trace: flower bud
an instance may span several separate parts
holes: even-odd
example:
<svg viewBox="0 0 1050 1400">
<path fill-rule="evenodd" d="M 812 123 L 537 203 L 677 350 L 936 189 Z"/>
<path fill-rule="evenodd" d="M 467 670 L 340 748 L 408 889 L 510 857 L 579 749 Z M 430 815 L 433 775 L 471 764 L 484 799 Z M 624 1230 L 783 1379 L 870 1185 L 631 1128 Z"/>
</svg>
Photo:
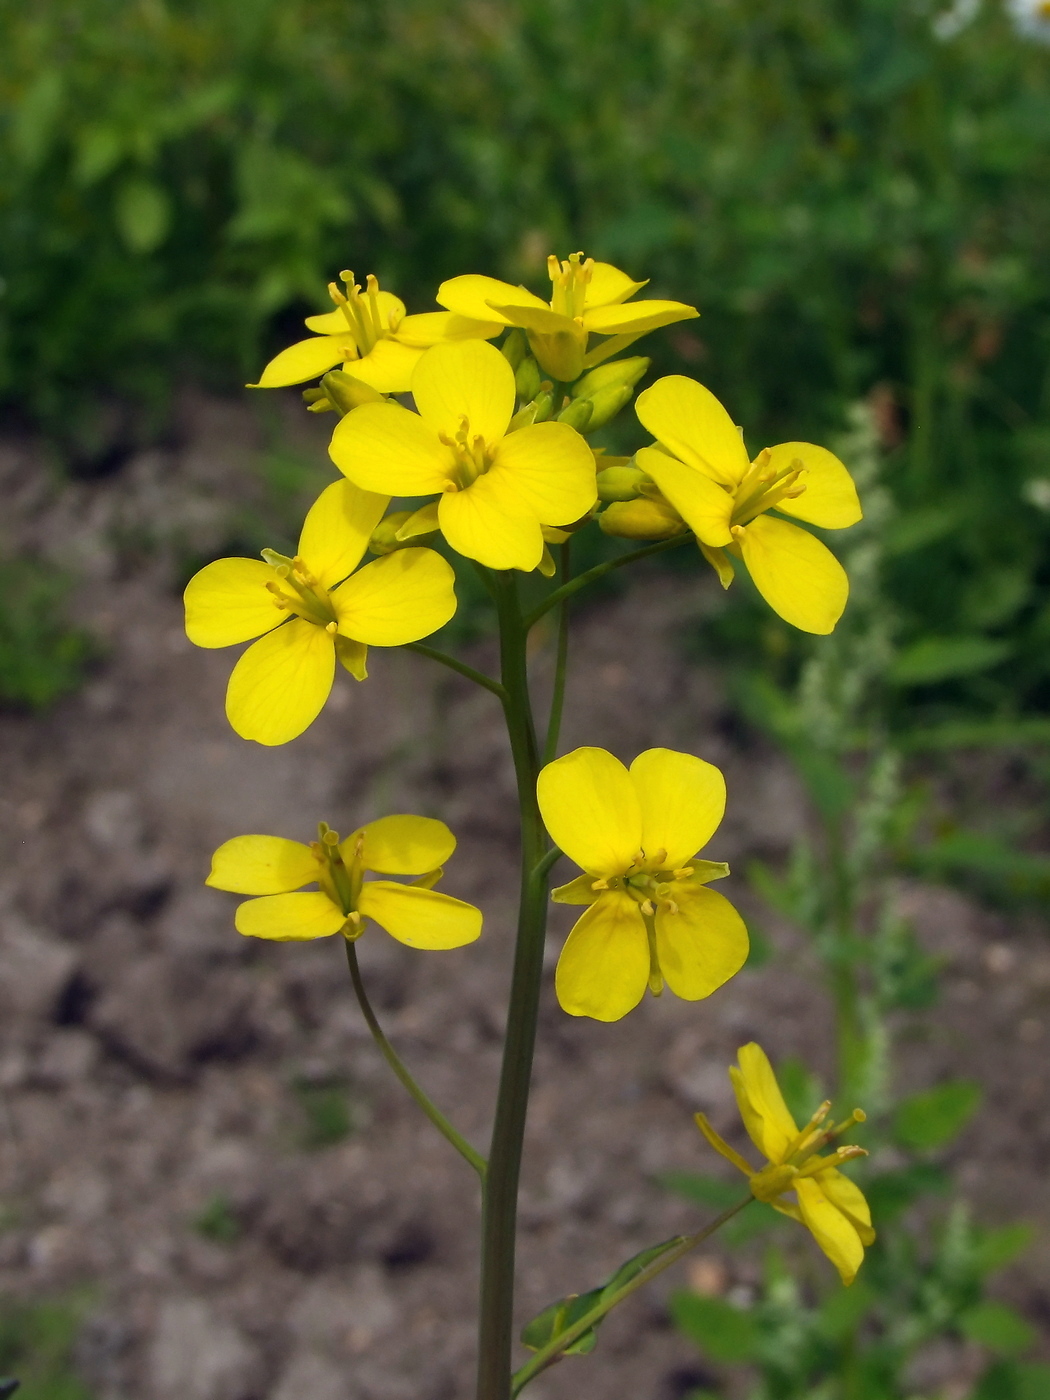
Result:
<svg viewBox="0 0 1050 1400">
<path fill-rule="evenodd" d="M 581 433 L 587 430 L 592 421 L 594 408 L 590 399 L 574 399 L 569 402 L 557 416 L 557 421 L 566 423 Z"/>
<path fill-rule="evenodd" d="M 671 506 L 665 502 L 642 498 L 612 503 L 598 517 L 599 526 L 605 534 L 621 538 L 641 540 L 659 540 L 672 538 L 685 532 L 688 528 Z"/>
<path fill-rule="evenodd" d="M 316 413 L 335 411 L 335 406 L 328 398 L 324 391 L 318 387 L 313 387 L 302 391 L 302 397 L 308 411 Z"/>
<path fill-rule="evenodd" d="M 525 356 L 518 364 L 515 371 L 515 385 L 518 396 L 526 403 L 535 399 L 540 392 L 542 380 L 540 370 L 535 360 L 530 356 Z"/>
<path fill-rule="evenodd" d="M 413 511 L 401 510 L 389 514 L 377 525 L 370 538 L 368 548 L 372 553 L 382 556 L 403 548 L 415 541 L 399 541 L 396 537 L 396 532 L 412 515 Z"/>
<path fill-rule="evenodd" d="M 571 393 L 573 397 L 593 397 L 598 390 L 624 386 L 633 388 L 651 365 L 651 359 L 643 356 L 636 356 L 622 360 L 606 362 L 589 371 L 572 386 Z"/>
<path fill-rule="evenodd" d="M 501 347 L 501 352 L 507 360 L 513 370 L 517 371 L 527 356 L 528 350 L 527 340 L 524 333 L 521 329 L 512 329 Z"/>
<path fill-rule="evenodd" d="M 341 370 L 331 370 L 322 377 L 321 386 L 327 398 L 338 412 L 344 416 L 354 408 L 368 402 L 382 401 L 386 397 L 370 386 Z"/>
<path fill-rule="evenodd" d="M 590 396 L 573 400 L 574 403 L 591 403 L 593 408 L 589 426 L 592 431 L 603 426 L 618 414 L 621 409 L 630 401 L 633 395 L 633 388 L 629 385 L 611 385 L 596 391 Z"/>
<path fill-rule="evenodd" d="M 549 387 L 537 395 L 534 401 L 536 409 L 533 421 L 537 423 L 545 421 L 549 418 L 553 404 L 553 395 Z"/>
<path fill-rule="evenodd" d="M 644 471 L 636 466 L 628 465 L 617 465 L 605 468 L 597 473 L 596 481 L 599 499 L 606 502 L 626 502 L 636 499 L 640 494 L 639 485 L 651 480 Z"/>
</svg>

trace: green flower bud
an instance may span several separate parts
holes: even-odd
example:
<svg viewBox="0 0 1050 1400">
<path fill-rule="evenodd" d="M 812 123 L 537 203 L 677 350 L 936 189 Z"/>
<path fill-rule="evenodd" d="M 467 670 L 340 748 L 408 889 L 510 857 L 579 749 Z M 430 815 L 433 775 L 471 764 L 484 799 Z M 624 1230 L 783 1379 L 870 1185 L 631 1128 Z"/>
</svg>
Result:
<svg viewBox="0 0 1050 1400">
<path fill-rule="evenodd" d="M 512 369 L 516 371 L 526 358 L 528 351 L 527 339 L 522 329 L 512 329 L 501 347 L 501 352 L 510 364 Z"/>
<path fill-rule="evenodd" d="M 603 390 L 613 386 L 625 386 L 633 388 L 651 365 L 651 359 L 643 356 L 636 356 L 622 360 L 607 362 L 596 367 L 580 378 L 571 388 L 571 393 L 574 398 L 583 397 L 593 397 L 598 390 Z"/>
<path fill-rule="evenodd" d="M 580 432 L 585 432 L 592 420 L 594 409 L 592 402 L 588 399 L 576 399 L 571 401 L 558 415 L 557 421 L 567 423 Z"/>
<path fill-rule="evenodd" d="M 545 421 L 550 415 L 553 404 L 553 395 L 549 387 L 535 397 L 536 410 L 533 421 L 537 423 Z"/>
<path fill-rule="evenodd" d="M 396 537 L 396 532 L 415 513 L 406 509 L 390 513 L 381 520 L 371 535 L 368 548 L 372 553 L 382 556 L 415 543 L 415 540 L 399 541 Z"/>
<path fill-rule="evenodd" d="M 599 526 L 606 535 L 637 540 L 660 540 L 673 538 L 689 529 L 669 504 L 644 498 L 634 500 L 610 504 L 598 517 Z"/>
<path fill-rule="evenodd" d="M 338 412 L 344 416 L 354 408 L 368 402 L 381 401 L 386 397 L 370 386 L 341 370 L 331 370 L 321 378 L 321 387 L 328 399 Z"/>
<path fill-rule="evenodd" d="M 308 411 L 316 413 L 335 411 L 335 406 L 328 398 L 324 391 L 316 386 L 302 391 L 302 397 Z"/>
<path fill-rule="evenodd" d="M 535 399 L 540 392 L 542 379 L 539 367 L 536 362 L 531 356 L 526 356 L 518 365 L 515 372 L 515 385 L 518 396 L 525 402 L 529 402 Z"/>
<path fill-rule="evenodd" d="M 610 502 L 624 502 L 636 499 L 640 494 L 640 484 L 650 481 L 645 472 L 636 466 L 625 465 L 607 467 L 598 472 L 596 480 L 599 500 Z"/>
<path fill-rule="evenodd" d="M 631 399 L 634 391 L 630 385 L 611 385 L 596 391 L 590 396 L 573 400 L 573 404 L 589 403 L 594 407 L 590 420 L 590 427 L 592 431 L 603 426 L 614 418 Z"/>
</svg>

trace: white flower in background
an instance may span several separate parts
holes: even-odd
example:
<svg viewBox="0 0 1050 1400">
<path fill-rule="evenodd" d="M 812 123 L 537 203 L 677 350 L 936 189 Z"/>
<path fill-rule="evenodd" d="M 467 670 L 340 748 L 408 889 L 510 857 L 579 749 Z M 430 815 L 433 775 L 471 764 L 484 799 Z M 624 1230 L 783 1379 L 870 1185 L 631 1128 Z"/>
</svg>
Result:
<svg viewBox="0 0 1050 1400">
<path fill-rule="evenodd" d="M 1050 43 L 1050 0 L 1008 0 L 1008 7 L 1020 32 L 1030 37 Z"/>
</svg>

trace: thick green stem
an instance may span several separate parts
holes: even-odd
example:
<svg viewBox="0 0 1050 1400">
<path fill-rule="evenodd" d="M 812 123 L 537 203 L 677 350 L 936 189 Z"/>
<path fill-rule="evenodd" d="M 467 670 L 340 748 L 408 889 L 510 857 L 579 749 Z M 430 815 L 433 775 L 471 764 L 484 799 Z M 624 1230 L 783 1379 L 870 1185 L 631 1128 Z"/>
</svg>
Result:
<svg viewBox="0 0 1050 1400">
<path fill-rule="evenodd" d="M 366 992 L 358 963 L 355 944 L 347 940 L 345 946 L 352 984 L 362 1012 L 378 1048 L 396 1076 L 437 1129 L 477 1172 L 484 1184 L 487 1167 L 485 1160 L 458 1132 L 418 1085 L 388 1041 L 379 1023 Z"/>
<path fill-rule="evenodd" d="M 567 598 L 613 571 L 633 562 L 681 545 L 695 539 L 691 533 L 683 534 L 649 545 L 593 567 L 552 591 L 525 619 L 525 627 L 528 631 L 552 608 L 558 606 Z"/>
<path fill-rule="evenodd" d="M 596 1324 L 614 1307 L 708 1238 L 749 1204 L 755 1198 L 749 1194 L 695 1234 L 681 1237 L 679 1243 L 656 1259 L 617 1291 L 609 1295 L 541 1350 L 512 1377 L 511 1395 L 516 1397 L 535 1376 L 561 1357 L 565 1349 Z"/>
<path fill-rule="evenodd" d="M 517 935 L 502 1066 L 483 1208 L 477 1400 L 510 1400 L 515 1254 L 518 1185 L 538 1013 L 547 911 L 547 841 L 537 805 L 535 784 L 540 763 L 528 689 L 525 648 L 527 631 L 522 618 L 514 575 L 497 575 L 497 601 L 505 714 L 517 781 L 521 827 L 522 880 Z"/>
<path fill-rule="evenodd" d="M 564 704 L 567 669 L 569 630 L 568 598 L 564 597 L 559 606 L 558 635 L 554 678 L 543 758 L 544 766 L 556 757 Z M 561 581 L 563 586 L 571 580 L 571 539 L 564 541 L 561 547 Z"/>
</svg>

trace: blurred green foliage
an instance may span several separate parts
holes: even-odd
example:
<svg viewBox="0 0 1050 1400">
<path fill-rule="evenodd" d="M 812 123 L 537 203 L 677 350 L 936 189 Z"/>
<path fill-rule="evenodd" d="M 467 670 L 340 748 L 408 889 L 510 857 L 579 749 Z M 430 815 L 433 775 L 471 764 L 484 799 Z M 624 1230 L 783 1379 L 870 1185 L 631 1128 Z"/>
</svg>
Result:
<svg viewBox="0 0 1050 1400">
<path fill-rule="evenodd" d="M 73 1363 L 73 1352 L 83 1312 L 82 1302 L 51 1301 L 31 1303 L 8 1299 L 0 1307 L 0 1372 L 20 1379 L 19 1400 L 89 1400 L 89 1392 L 77 1375 Z"/>
<path fill-rule="evenodd" d="M 12 560 L 0 560 L 0 706 L 36 712 L 78 686 L 96 647 L 87 633 L 68 624 L 64 617 L 64 604 L 71 582 L 40 562 L 28 557 Z"/>
</svg>

